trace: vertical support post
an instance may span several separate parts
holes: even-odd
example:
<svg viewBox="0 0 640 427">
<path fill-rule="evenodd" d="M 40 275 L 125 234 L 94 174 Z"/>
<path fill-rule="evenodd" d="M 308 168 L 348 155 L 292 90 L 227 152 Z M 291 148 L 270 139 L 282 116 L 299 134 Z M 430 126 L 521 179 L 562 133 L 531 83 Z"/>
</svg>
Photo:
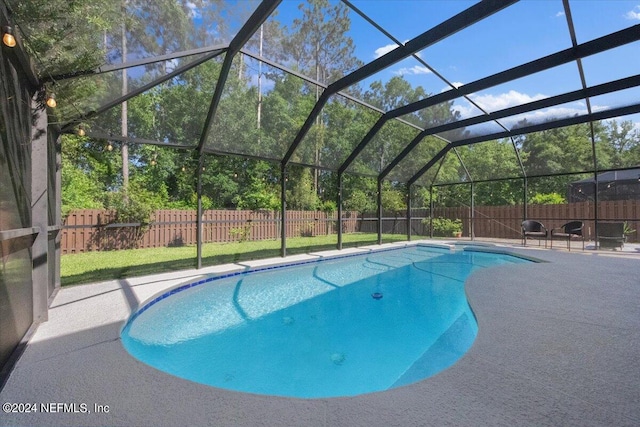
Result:
<svg viewBox="0 0 640 427">
<path fill-rule="evenodd" d="M 55 168 L 56 168 L 54 176 L 54 194 L 55 206 L 53 210 L 53 225 L 57 227 L 62 226 L 61 201 L 62 160 L 60 135 L 56 135 L 54 143 L 55 155 Z M 57 230 L 55 240 L 54 265 L 54 278 L 48 278 L 54 281 L 54 289 L 59 289 L 61 286 L 61 244 L 62 234 L 61 230 Z"/>
<path fill-rule="evenodd" d="M 527 203 L 528 197 L 527 198 L 528 190 L 528 180 L 527 176 L 524 176 L 523 179 L 523 221 L 526 221 L 528 217 L 527 207 Z"/>
<path fill-rule="evenodd" d="M 593 164 L 594 184 L 594 221 L 595 245 L 596 251 L 598 248 L 598 222 L 599 218 L 598 213 L 598 195 L 599 191 L 598 174 L 598 167 L 595 137 L 593 122 L 590 122 L 590 128 L 592 147 Z"/>
<path fill-rule="evenodd" d="M 382 244 L 382 187 L 382 180 L 378 178 L 377 185 L 377 212 L 378 220 L 377 241 L 379 245 Z"/>
<path fill-rule="evenodd" d="M 48 177 L 47 169 L 48 161 L 47 151 L 48 147 L 47 129 L 48 125 L 46 109 L 38 99 L 45 99 L 40 92 L 36 92 L 32 98 L 31 155 L 30 187 L 31 209 L 31 226 L 40 228 L 31 247 L 32 255 L 33 322 L 37 324 L 48 320 L 48 285 L 49 281 L 48 252 Z"/>
<path fill-rule="evenodd" d="M 286 165 L 281 163 L 281 172 L 280 176 L 281 190 L 281 256 L 286 258 Z"/>
<path fill-rule="evenodd" d="M 407 184 L 407 211 L 406 215 L 407 227 L 407 240 L 411 242 L 411 224 L 412 220 L 411 209 L 411 184 Z"/>
<path fill-rule="evenodd" d="M 196 191 L 197 195 L 197 260 L 197 269 L 202 268 L 202 252 L 203 224 L 202 219 L 203 215 L 202 202 L 202 174 L 204 166 L 204 155 L 201 153 L 199 153 L 197 171 L 196 175 L 197 177 L 197 187 Z"/>
<path fill-rule="evenodd" d="M 472 241 L 475 240 L 475 189 L 474 184 L 475 183 L 471 182 L 471 191 L 470 210 L 471 208 L 470 217 L 470 237 Z"/>
<path fill-rule="evenodd" d="M 598 201 L 599 185 L 597 173 L 598 172 L 594 171 L 594 199 L 593 197 L 594 205 L 594 235 L 595 247 L 598 251 L 598 223 L 599 219 L 598 212 Z"/>
<path fill-rule="evenodd" d="M 528 216 L 527 209 L 527 175 L 516 143 L 513 137 L 510 137 L 511 141 L 520 169 L 522 173 L 523 183 L 523 221 L 527 220 Z"/>
<path fill-rule="evenodd" d="M 128 143 L 126 139 L 128 136 L 128 104 L 126 100 L 121 105 L 121 136 L 124 138 L 121 145 L 122 167 L 122 185 L 126 195 L 128 191 L 129 175 L 129 158 Z M 125 19 L 123 19 L 121 26 L 121 43 L 122 63 L 127 63 L 127 33 Z M 122 68 L 122 96 L 126 96 L 129 92 L 128 87 L 128 83 L 127 68 Z M 123 17 L 126 16 L 127 0 L 122 0 L 122 11 Z"/>
<path fill-rule="evenodd" d="M 337 249 L 342 251 L 342 238 L 343 230 L 342 226 L 343 222 L 342 216 L 343 216 L 342 202 L 343 180 L 343 174 L 340 172 L 338 172 L 338 181 L 337 204 L 337 237 L 338 235 L 337 242 Z"/>
<path fill-rule="evenodd" d="M 433 186 L 431 185 L 429 190 L 430 198 L 429 220 L 429 234 L 431 239 L 433 239 L 433 213 L 434 209 L 433 190 Z"/>
</svg>

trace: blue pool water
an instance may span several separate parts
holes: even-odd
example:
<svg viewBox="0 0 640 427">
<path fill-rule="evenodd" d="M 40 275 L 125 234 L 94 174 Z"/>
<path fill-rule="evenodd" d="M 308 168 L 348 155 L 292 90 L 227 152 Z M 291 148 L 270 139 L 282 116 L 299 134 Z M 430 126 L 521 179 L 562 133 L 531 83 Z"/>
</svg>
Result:
<svg viewBox="0 0 640 427">
<path fill-rule="evenodd" d="M 433 375 L 455 363 L 471 346 L 477 333 L 477 325 L 464 294 L 464 281 L 469 274 L 480 268 L 528 261 L 508 255 L 417 246 L 331 260 L 327 260 L 255 273 L 243 273 L 202 283 L 156 299 L 134 314 L 122 331 L 123 346 L 136 358 L 160 370 L 183 378 L 217 387 L 252 393 L 307 398 L 349 396 L 388 389 L 412 383 Z"/>
</svg>

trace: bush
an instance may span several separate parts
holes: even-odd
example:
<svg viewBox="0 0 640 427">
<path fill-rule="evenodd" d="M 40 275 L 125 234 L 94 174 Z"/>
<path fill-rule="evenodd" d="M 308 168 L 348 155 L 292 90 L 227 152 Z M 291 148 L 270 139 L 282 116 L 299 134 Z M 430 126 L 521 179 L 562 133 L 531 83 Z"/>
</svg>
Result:
<svg viewBox="0 0 640 427">
<path fill-rule="evenodd" d="M 251 232 L 251 223 L 247 223 L 244 227 L 232 228 L 229 231 L 230 236 L 240 242 L 245 242 L 249 239 Z"/>
<path fill-rule="evenodd" d="M 152 192 L 144 188 L 137 182 L 130 183 L 128 191 L 121 191 L 109 193 L 105 204 L 107 209 L 111 209 L 115 211 L 115 222 L 122 223 L 141 223 L 142 227 L 148 226 L 153 219 L 153 213 L 163 205 L 162 196 Z"/>
<path fill-rule="evenodd" d="M 453 219 L 439 217 L 437 218 L 433 218 L 432 224 L 433 228 L 433 235 L 440 237 L 450 237 L 454 236 L 458 233 L 462 232 L 462 221 L 459 219 Z M 421 221 L 425 224 L 429 225 L 430 221 L 430 218 L 426 218 Z"/>
<path fill-rule="evenodd" d="M 307 221 L 298 227 L 298 229 L 301 237 L 314 237 L 315 227 L 315 223 L 311 221 Z"/>
<path fill-rule="evenodd" d="M 551 193 L 537 193 L 531 197 L 530 202 L 532 204 L 562 204 L 566 203 L 566 199 L 558 193 L 553 192 Z"/>
<path fill-rule="evenodd" d="M 318 209 L 326 213 L 332 213 L 336 211 L 337 209 L 337 205 L 335 201 L 331 200 L 327 200 L 323 202 L 322 202 Z"/>
<path fill-rule="evenodd" d="M 76 209 L 98 209 L 103 208 L 103 204 L 100 199 L 102 189 L 98 183 L 93 180 L 89 175 L 77 168 L 65 164 L 62 169 L 62 186 L 61 191 L 62 217 L 66 218 L 71 210 Z"/>
</svg>

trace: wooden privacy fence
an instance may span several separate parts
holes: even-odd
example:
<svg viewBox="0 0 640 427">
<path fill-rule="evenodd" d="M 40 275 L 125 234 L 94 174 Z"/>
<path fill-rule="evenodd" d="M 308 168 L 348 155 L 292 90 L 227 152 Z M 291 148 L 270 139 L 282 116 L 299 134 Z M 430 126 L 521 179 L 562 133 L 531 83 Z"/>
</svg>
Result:
<svg viewBox="0 0 640 427">
<path fill-rule="evenodd" d="M 61 249 L 63 254 L 91 251 L 193 245 L 197 242 L 196 210 L 160 210 L 155 213 L 153 222 L 145 227 L 135 224 L 114 224 L 114 213 L 103 210 L 76 210 L 66 218 L 61 237 Z M 244 240 L 253 241 L 280 238 L 281 219 L 279 211 L 207 210 L 203 216 L 203 242 L 228 242 Z M 473 226 L 475 237 L 520 239 L 520 225 L 523 219 L 523 205 L 508 206 L 475 206 Z M 585 237 L 593 239 L 595 235 L 593 201 L 566 204 L 550 205 L 529 205 L 527 218 L 542 221 L 549 230 L 572 220 L 581 220 L 585 222 Z M 318 211 L 287 211 L 286 237 L 329 235 L 337 233 L 337 214 Z M 640 200 L 635 200 L 621 201 L 603 201 L 598 204 L 598 217 L 600 221 L 627 221 L 635 232 L 628 236 L 629 242 L 637 242 L 640 228 Z M 345 212 L 343 219 L 343 232 L 377 232 L 377 216 L 373 214 L 360 215 L 356 212 Z M 434 211 L 434 217 L 457 218 L 463 221 L 463 236 L 469 237 L 471 233 L 471 209 L 467 207 L 436 207 Z M 382 233 L 397 234 L 407 234 L 407 221 L 403 214 L 383 213 Z M 421 220 L 429 214 L 428 209 L 413 209 L 412 214 L 412 234 L 416 236 L 427 236 L 429 232 L 428 226 Z"/>
<path fill-rule="evenodd" d="M 524 216 L 524 208 L 522 204 L 512 206 L 475 206 L 474 211 L 473 229 L 475 237 L 506 238 L 521 238 L 520 226 Z M 584 230 L 585 238 L 595 239 L 594 202 L 580 202 L 575 203 L 548 205 L 527 205 L 527 219 L 540 220 L 548 230 L 558 227 L 571 220 L 582 220 L 585 224 Z M 598 221 L 627 221 L 634 232 L 628 236 L 628 240 L 632 242 L 638 241 L 640 222 L 640 200 L 626 200 L 622 201 L 603 201 L 598 203 Z M 434 208 L 434 215 L 453 219 L 458 218 L 463 221 L 463 236 L 470 236 L 471 224 L 471 209 L 467 207 Z"/>
<path fill-rule="evenodd" d="M 514 205 L 512 206 L 476 206 L 474 210 L 473 229 L 475 237 L 517 239 L 521 237 L 521 231 L 520 227 L 524 216 L 524 205 Z M 527 205 L 527 218 L 541 221 L 549 230 L 558 227 L 571 220 L 582 220 L 585 224 L 584 232 L 586 238 L 595 239 L 594 202 L 578 202 L 578 203 L 547 205 Z M 640 227 L 640 200 L 628 200 L 626 201 L 603 201 L 598 204 L 598 221 L 627 221 L 630 227 L 636 231 L 627 237 L 630 242 L 638 241 L 638 231 Z M 463 220 L 463 236 L 467 237 L 471 236 L 471 207 L 434 207 L 434 217 L 440 217 Z M 385 212 L 383 216 L 382 233 L 407 234 L 407 222 L 404 214 L 396 214 Z M 413 209 L 411 225 L 413 236 L 429 236 L 428 224 L 423 224 L 422 219 L 429 216 L 429 209 Z M 359 226 L 358 231 L 377 233 L 377 214 L 365 214 Z"/>
<path fill-rule="evenodd" d="M 115 213 L 109 211 L 88 209 L 72 211 L 65 220 L 61 237 L 61 248 L 62 254 L 78 253 L 91 251 L 195 245 L 197 241 L 197 212 L 193 210 L 159 210 L 155 212 L 152 222 L 146 226 L 139 224 L 115 224 Z M 280 238 L 281 217 L 279 211 L 206 210 L 203 215 L 203 242 L 231 242 L 244 240 L 253 241 Z M 337 230 L 337 217 L 335 213 L 327 213 L 320 211 L 287 211 L 286 237 L 291 237 L 335 234 Z M 356 232 L 357 212 L 345 212 L 342 231 L 347 232 Z"/>
</svg>

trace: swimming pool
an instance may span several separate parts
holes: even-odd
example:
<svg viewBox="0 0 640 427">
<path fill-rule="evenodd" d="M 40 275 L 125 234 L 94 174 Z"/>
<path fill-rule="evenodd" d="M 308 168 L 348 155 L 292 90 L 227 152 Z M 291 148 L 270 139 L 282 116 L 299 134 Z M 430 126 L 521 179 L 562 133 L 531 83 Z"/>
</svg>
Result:
<svg viewBox="0 0 640 427">
<path fill-rule="evenodd" d="M 468 275 L 480 268 L 528 261 L 510 255 L 422 246 L 411 247 L 311 262 L 300 265 L 214 277 L 180 287 L 155 298 L 131 316 L 121 334 L 123 345 L 134 357 L 160 370 L 182 378 L 217 387 L 251 393 L 306 398 L 349 396 L 384 390 L 412 383 L 431 376 L 452 365 L 471 347 L 477 333 L 477 324 L 465 297 L 464 282 Z"/>
</svg>

